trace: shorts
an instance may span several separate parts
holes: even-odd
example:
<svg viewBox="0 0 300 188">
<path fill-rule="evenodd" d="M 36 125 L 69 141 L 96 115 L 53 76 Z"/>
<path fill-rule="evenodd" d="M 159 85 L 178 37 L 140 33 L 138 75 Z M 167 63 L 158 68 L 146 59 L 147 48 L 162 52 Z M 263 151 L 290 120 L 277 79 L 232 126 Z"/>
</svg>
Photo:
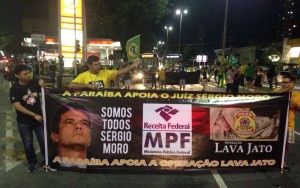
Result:
<svg viewBox="0 0 300 188">
<path fill-rule="evenodd" d="M 124 81 L 125 86 L 130 86 L 131 84 L 131 80 L 129 79 Z"/>
<path fill-rule="evenodd" d="M 179 82 L 180 87 L 181 86 L 186 84 L 186 80 L 184 79 L 180 79 Z"/>
</svg>

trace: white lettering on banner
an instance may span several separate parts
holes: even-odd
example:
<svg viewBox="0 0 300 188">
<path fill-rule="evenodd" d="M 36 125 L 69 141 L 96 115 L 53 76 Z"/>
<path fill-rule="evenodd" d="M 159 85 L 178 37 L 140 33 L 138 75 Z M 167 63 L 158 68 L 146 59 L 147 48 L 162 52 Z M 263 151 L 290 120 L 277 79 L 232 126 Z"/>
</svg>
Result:
<svg viewBox="0 0 300 188">
<path fill-rule="evenodd" d="M 132 117 L 132 108 L 118 107 L 102 107 L 101 110 L 102 113 L 101 114 L 102 117 L 115 117 L 113 118 L 120 117 L 125 118 L 125 117 L 129 118 Z"/>
<path fill-rule="evenodd" d="M 248 143 L 248 145 L 243 147 L 240 143 L 240 145 L 234 144 L 225 144 L 222 148 L 217 141 L 215 144 L 215 153 L 244 153 L 245 150 L 247 153 L 247 155 L 254 153 L 270 153 L 272 150 L 272 146 L 270 145 L 253 145 L 253 143 Z M 243 148 L 246 147 L 248 148 Z"/>
<path fill-rule="evenodd" d="M 119 143 L 103 143 L 103 153 L 119 154 L 124 154 L 128 153 L 128 145 L 126 142 L 125 144 Z"/>
<path fill-rule="evenodd" d="M 103 151 L 102 149 L 103 154 L 127 154 L 129 150 L 128 143 L 129 142 L 130 142 L 132 138 L 132 134 L 130 130 L 131 126 L 130 123 L 130 119 L 128 119 L 132 117 L 132 108 L 128 107 L 102 107 L 100 111 L 103 123 L 103 131 L 101 131 L 100 138 L 102 142 L 103 140 Z"/>
</svg>

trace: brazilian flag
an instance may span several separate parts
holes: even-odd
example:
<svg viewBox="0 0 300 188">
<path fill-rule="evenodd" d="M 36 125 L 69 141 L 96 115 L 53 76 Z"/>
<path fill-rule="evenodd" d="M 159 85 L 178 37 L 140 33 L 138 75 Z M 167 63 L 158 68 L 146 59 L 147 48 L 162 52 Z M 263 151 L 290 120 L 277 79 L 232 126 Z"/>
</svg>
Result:
<svg viewBox="0 0 300 188">
<path fill-rule="evenodd" d="M 126 49 L 128 61 L 129 62 L 133 61 L 139 58 L 140 52 L 140 35 L 138 35 L 128 40 L 126 44 Z"/>
</svg>

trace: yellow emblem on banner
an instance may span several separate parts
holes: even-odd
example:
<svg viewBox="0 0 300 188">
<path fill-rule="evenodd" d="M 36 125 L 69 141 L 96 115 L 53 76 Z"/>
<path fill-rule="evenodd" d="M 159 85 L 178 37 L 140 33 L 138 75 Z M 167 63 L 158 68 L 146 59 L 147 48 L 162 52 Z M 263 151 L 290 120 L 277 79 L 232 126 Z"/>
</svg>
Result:
<svg viewBox="0 0 300 188">
<path fill-rule="evenodd" d="M 235 121 L 234 128 L 235 132 L 239 137 L 243 138 L 247 138 L 253 135 L 255 131 L 256 127 L 255 122 L 255 117 L 256 117 L 253 111 L 248 111 L 244 110 L 246 111 L 237 111 L 235 114 Z"/>
</svg>

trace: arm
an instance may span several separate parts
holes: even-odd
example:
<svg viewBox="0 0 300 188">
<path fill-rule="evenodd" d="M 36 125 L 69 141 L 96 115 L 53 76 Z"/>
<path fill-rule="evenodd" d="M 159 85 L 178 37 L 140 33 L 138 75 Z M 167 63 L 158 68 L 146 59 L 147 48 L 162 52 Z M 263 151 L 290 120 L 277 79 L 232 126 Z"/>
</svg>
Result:
<svg viewBox="0 0 300 188">
<path fill-rule="evenodd" d="M 88 89 L 97 90 L 100 89 L 96 86 L 98 85 L 86 84 L 79 83 L 73 82 L 71 82 L 69 86 L 69 89 L 75 89 L 73 90 L 84 89 Z"/>
<path fill-rule="evenodd" d="M 117 71 L 117 76 L 123 75 L 124 74 L 137 67 L 140 63 L 140 61 L 138 60 L 136 61 L 135 61 L 129 66 L 121 69 Z"/>
<path fill-rule="evenodd" d="M 23 106 L 22 106 L 20 102 L 17 102 L 13 103 L 14 108 L 20 112 L 27 115 L 32 117 L 37 121 L 41 122 L 43 119 L 43 117 L 29 110 Z"/>
</svg>

